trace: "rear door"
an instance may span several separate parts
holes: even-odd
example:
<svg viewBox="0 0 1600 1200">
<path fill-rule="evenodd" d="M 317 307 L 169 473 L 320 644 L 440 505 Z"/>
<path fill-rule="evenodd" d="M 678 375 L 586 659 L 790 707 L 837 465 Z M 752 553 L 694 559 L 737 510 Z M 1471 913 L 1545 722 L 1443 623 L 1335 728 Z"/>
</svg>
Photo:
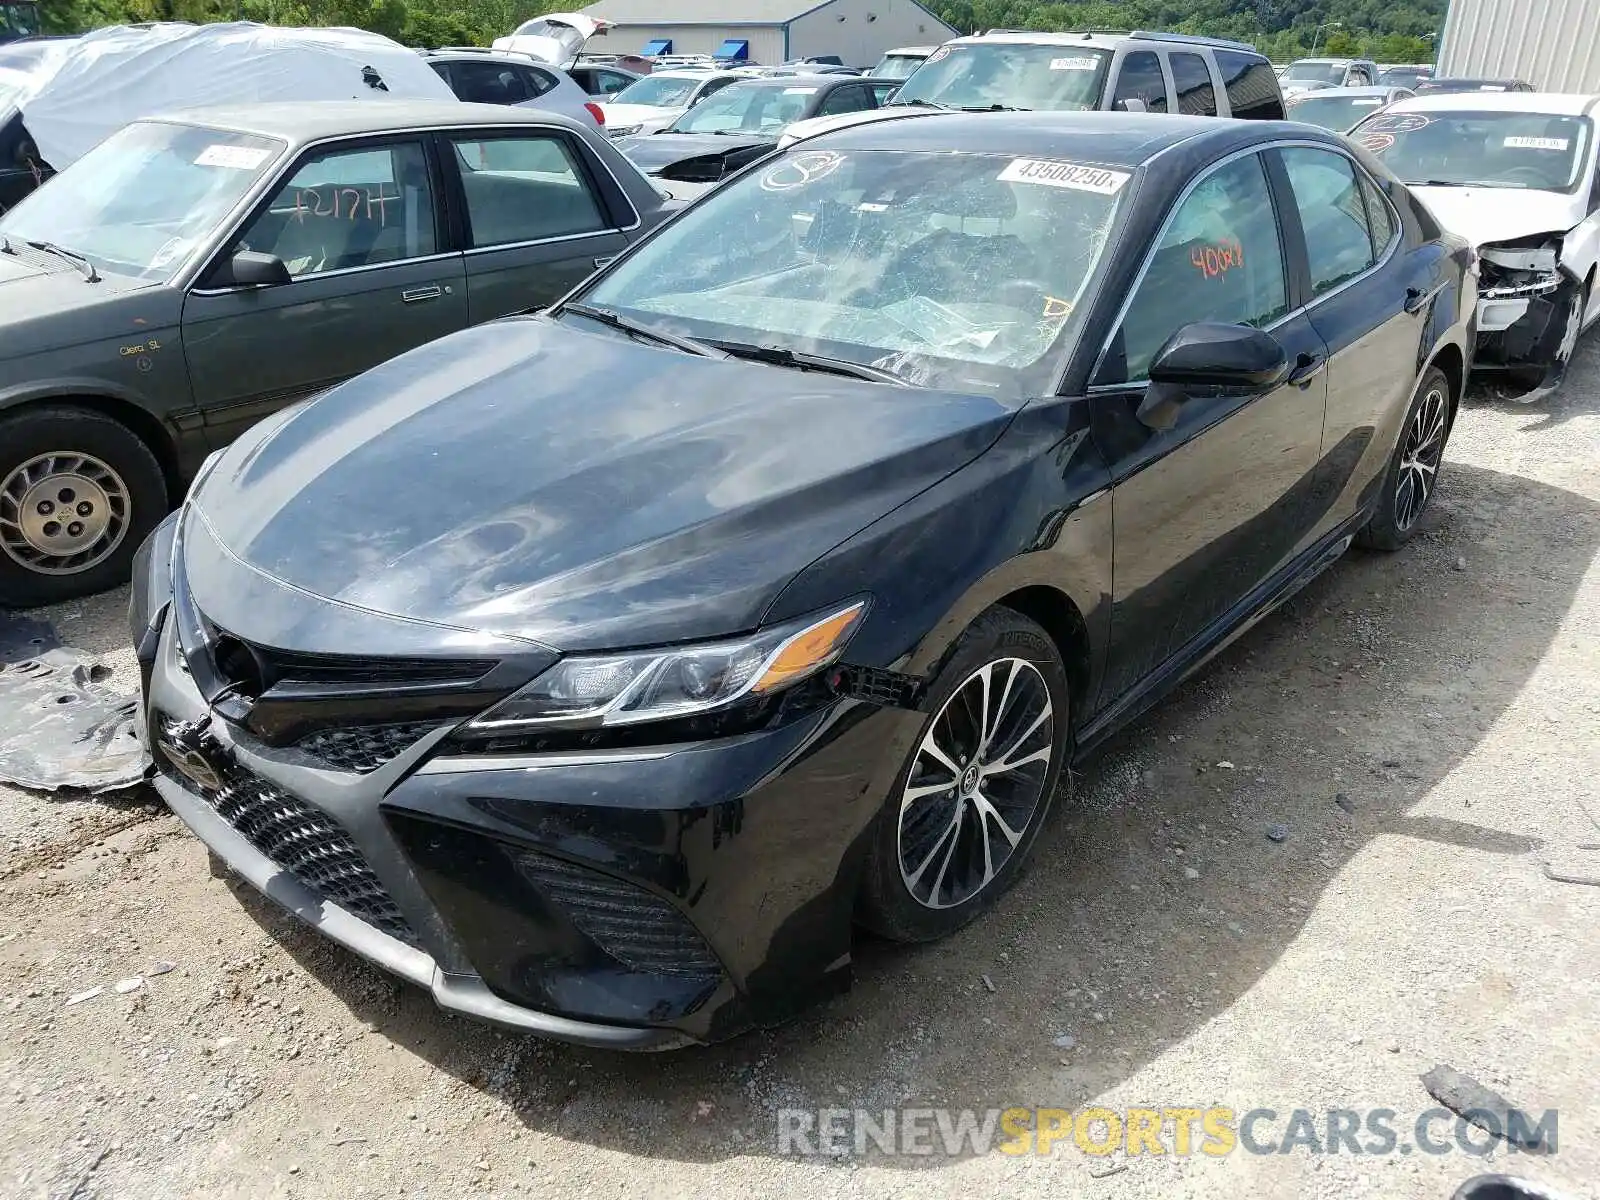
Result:
<svg viewBox="0 0 1600 1200">
<path fill-rule="evenodd" d="M 1111 639 L 1102 698 L 1111 703 L 1174 660 L 1185 656 L 1235 617 L 1249 594 L 1288 564 L 1315 515 L 1308 499 L 1315 483 L 1325 402 L 1322 342 L 1303 315 L 1291 312 L 1291 278 L 1271 187 L 1260 155 L 1252 151 L 1210 168 L 1177 203 L 1092 377 L 1091 419 L 1094 436 L 1112 470 L 1116 544 Z M 1283 347 L 1293 370 L 1284 383 L 1254 392 L 1231 390 L 1189 396 L 1173 429 L 1148 429 L 1136 416 L 1156 353 L 1179 328 L 1202 320 L 1266 328 Z"/>
<path fill-rule="evenodd" d="M 307 152 L 221 251 L 219 263 L 240 249 L 273 254 L 284 261 L 292 278 L 290 283 L 269 287 L 210 287 L 204 272 L 185 298 L 182 320 L 184 348 L 196 402 L 204 413 L 208 441 L 220 447 L 266 414 L 333 385 L 409 349 L 466 326 L 468 313 L 462 254 L 452 249 L 441 220 L 439 170 L 421 136 L 354 140 Z"/>
<path fill-rule="evenodd" d="M 1326 422 L 1323 430 L 1319 512 L 1310 538 L 1322 535 L 1357 512 L 1365 485 L 1378 474 L 1392 447 L 1396 424 L 1408 406 L 1435 298 L 1450 277 L 1444 247 L 1431 241 L 1410 249 L 1402 244 L 1401 221 L 1375 184 L 1349 157 L 1332 147 L 1288 146 L 1268 152 L 1275 175 L 1285 186 L 1284 204 L 1299 218 L 1289 226 L 1291 241 L 1303 238 L 1308 275 L 1302 282 L 1307 316 L 1328 349 Z"/>
<path fill-rule="evenodd" d="M 1169 66 L 1172 74 L 1176 104 L 1175 112 L 1185 115 L 1214 116 L 1219 115 L 1218 99 L 1219 89 L 1212 73 L 1211 65 L 1203 55 L 1194 52 L 1174 50 L 1168 54 Z"/>
<path fill-rule="evenodd" d="M 493 129 L 440 135 L 439 144 L 463 227 L 468 313 L 474 323 L 550 304 L 627 245 L 626 230 L 637 228 L 641 220 L 603 164 L 569 131 L 545 125 L 513 129 Z"/>
</svg>

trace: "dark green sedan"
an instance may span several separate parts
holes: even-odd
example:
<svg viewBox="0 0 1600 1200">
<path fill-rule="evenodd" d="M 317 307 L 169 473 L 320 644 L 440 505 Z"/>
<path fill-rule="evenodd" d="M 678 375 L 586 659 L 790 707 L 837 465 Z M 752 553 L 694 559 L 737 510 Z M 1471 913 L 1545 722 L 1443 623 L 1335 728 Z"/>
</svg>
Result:
<svg viewBox="0 0 1600 1200">
<path fill-rule="evenodd" d="M 0 606 L 32 606 L 94 592 L 126 580 L 133 551 L 176 499 L 201 460 L 265 415 L 330 387 L 404 351 L 469 325 L 549 304 L 676 208 L 603 138 L 550 111 L 397 100 L 390 102 L 287 104 L 196 111 L 127 125 L 0 219 Z"/>
</svg>

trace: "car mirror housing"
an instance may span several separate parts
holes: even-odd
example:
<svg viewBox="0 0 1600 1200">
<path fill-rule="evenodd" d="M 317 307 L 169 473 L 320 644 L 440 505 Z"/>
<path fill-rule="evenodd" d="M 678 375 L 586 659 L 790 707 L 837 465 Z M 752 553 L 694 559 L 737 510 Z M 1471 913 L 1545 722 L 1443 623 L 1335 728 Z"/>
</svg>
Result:
<svg viewBox="0 0 1600 1200">
<path fill-rule="evenodd" d="M 1136 98 L 1126 98 L 1117 102 L 1117 108 L 1123 111 L 1133 113 L 1143 113 L 1148 111 L 1148 107 L 1142 99 Z"/>
<path fill-rule="evenodd" d="M 251 251 L 238 251 L 229 259 L 220 264 L 211 281 L 214 286 L 253 287 L 275 286 L 291 282 L 292 278 L 285 263 L 276 255 Z"/>
<path fill-rule="evenodd" d="M 1270 334 L 1250 326 L 1207 322 L 1184 325 L 1158 351 L 1149 370 L 1150 381 L 1182 387 L 1219 387 L 1233 389 L 1264 390 L 1282 381 L 1288 370 L 1288 360 L 1283 348 Z"/>
</svg>

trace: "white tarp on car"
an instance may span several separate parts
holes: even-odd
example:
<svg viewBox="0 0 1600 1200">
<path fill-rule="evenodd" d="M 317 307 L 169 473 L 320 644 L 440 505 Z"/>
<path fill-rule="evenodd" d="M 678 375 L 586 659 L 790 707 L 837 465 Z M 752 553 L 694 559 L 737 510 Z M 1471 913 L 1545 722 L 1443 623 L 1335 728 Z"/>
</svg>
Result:
<svg viewBox="0 0 1600 1200">
<path fill-rule="evenodd" d="M 528 54 L 556 66 L 565 66 L 577 56 L 589 38 L 610 28 L 611 22 L 576 13 L 551 13 L 520 24 L 511 35 L 494 39 L 491 45 L 494 49 Z"/>
<path fill-rule="evenodd" d="M 231 23 L 194 26 L 177 22 L 133 27 L 110 27 L 50 45 L 27 70 L 0 70 L 0 109 L 18 108 L 43 160 L 60 171 L 128 122 L 160 113 L 205 106 L 296 100 L 332 100 L 405 98 L 454 99 L 452 91 L 417 53 L 382 35 L 346 28 L 307 29 Z"/>
</svg>

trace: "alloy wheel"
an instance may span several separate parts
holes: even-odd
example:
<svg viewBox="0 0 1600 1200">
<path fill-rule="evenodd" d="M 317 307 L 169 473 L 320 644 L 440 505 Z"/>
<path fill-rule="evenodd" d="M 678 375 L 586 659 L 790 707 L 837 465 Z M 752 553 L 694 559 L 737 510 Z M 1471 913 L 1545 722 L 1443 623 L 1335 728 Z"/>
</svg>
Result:
<svg viewBox="0 0 1600 1200">
<path fill-rule="evenodd" d="M 968 676 L 940 708 L 919 745 L 901 797 L 897 844 L 902 882 L 913 899 L 926 908 L 947 909 L 966 903 L 990 885 L 1017 850 L 1045 795 L 1057 738 L 1049 687 L 1037 666 L 1023 658 L 992 660 Z"/>
<path fill-rule="evenodd" d="M 110 556 L 122 542 L 129 528 L 130 503 L 128 489 L 122 478 L 103 461 L 80 452 L 54 451 L 36 456 L 15 468 L 0 484 L 0 547 L 9 558 L 30 571 L 50 575 L 70 575 L 89 570 Z"/>
<path fill-rule="evenodd" d="M 1442 388 L 1434 387 L 1427 392 L 1418 406 L 1407 431 L 1400 461 L 1395 498 L 1395 524 L 1400 531 L 1407 531 L 1413 526 L 1425 507 L 1434 487 L 1444 451 L 1448 408 L 1448 400 Z"/>
</svg>

